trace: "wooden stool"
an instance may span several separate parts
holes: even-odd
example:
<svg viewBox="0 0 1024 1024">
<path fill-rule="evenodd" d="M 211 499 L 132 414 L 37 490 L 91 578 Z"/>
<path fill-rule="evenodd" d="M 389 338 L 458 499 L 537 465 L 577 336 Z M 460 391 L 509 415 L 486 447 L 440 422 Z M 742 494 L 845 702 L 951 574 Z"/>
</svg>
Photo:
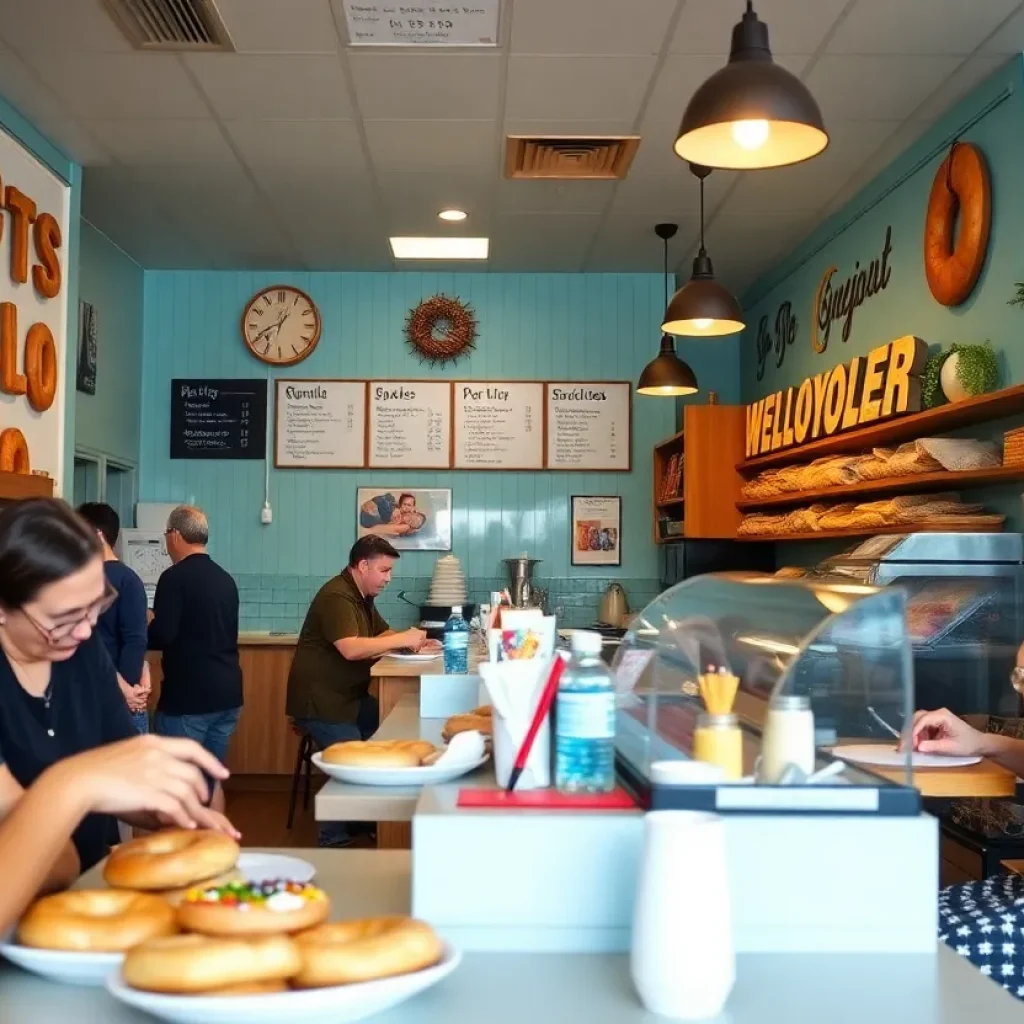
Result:
<svg viewBox="0 0 1024 1024">
<path fill-rule="evenodd" d="M 286 827 L 289 831 L 293 826 L 299 785 L 304 775 L 303 800 L 303 809 L 308 810 L 310 797 L 312 766 L 311 756 L 315 748 L 312 736 L 292 723 L 292 730 L 301 737 L 292 778 Z"/>
</svg>

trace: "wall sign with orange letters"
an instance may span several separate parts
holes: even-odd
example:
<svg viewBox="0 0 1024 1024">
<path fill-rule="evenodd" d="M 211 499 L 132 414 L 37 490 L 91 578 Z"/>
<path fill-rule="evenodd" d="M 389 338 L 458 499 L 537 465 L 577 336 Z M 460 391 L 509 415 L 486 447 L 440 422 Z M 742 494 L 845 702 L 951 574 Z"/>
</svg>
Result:
<svg viewBox="0 0 1024 1024">
<path fill-rule="evenodd" d="M 798 386 L 779 391 L 746 407 L 746 457 L 750 458 L 801 444 L 875 422 L 918 411 L 921 407 L 921 377 L 927 358 L 927 345 L 922 339 L 909 335 L 873 349 L 865 356 L 855 358 L 805 380 Z"/>
</svg>

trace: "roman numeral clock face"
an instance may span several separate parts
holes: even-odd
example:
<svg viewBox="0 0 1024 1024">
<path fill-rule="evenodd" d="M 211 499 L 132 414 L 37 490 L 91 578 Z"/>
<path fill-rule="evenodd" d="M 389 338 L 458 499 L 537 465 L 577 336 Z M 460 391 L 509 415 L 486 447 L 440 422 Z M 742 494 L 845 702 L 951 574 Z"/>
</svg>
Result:
<svg viewBox="0 0 1024 1024">
<path fill-rule="evenodd" d="M 251 299 L 243 314 L 241 324 L 243 338 L 251 353 L 265 363 L 276 366 L 291 365 L 304 359 L 313 351 L 320 337 L 321 321 L 319 310 L 307 294 L 293 287 L 281 285 L 265 289 Z"/>
</svg>

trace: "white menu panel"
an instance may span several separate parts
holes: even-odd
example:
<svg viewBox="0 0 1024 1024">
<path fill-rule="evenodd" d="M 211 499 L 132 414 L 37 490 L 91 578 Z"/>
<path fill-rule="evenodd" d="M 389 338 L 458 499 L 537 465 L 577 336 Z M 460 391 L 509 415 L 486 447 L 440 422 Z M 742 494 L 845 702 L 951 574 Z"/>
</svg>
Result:
<svg viewBox="0 0 1024 1024">
<path fill-rule="evenodd" d="M 275 466 L 282 468 L 362 468 L 365 461 L 366 382 L 351 380 L 298 380 L 278 379 L 276 383 L 275 428 Z"/>
<path fill-rule="evenodd" d="M 555 470 L 629 471 L 630 467 L 631 441 L 631 384 L 627 382 L 589 382 L 567 381 L 548 383 L 546 397 L 547 423 L 547 469 Z"/>
<path fill-rule="evenodd" d="M 446 381 L 371 381 L 369 397 L 369 466 L 376 468 L 449 469 L 451 458 L 451 384 Z"/>
<path fill-rule="evenodd" d="M 454 467 L 460 469 L 541 470 L 544 464 L 543 433 L 544 385 L 540 382 L 482 381 L 454 382 Z"/>
</svg>

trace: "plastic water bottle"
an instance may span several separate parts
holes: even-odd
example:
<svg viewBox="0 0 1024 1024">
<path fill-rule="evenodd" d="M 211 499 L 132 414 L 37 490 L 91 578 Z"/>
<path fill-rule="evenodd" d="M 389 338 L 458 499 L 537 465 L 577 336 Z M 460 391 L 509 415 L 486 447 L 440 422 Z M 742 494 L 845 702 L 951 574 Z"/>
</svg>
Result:
<svg viewBox="0 0 1024 1024">
<path fill-rule="evenodd" d="M 468 654 L 470 635 L 470 627 L 463 617 L 461 606 L 453 606 L 451 615 L 444 626 L 443 643 L 444 671 L 446 675 L 459 674 L 468 674 Z"/>
<path fill-rule="evenodd" d="M 588 631 L 575 631 L 572 635 L 572 654 L 560 680 L 556 703 L 555 786 L 560 792 L 575 793 L 581 792 L 600 793 L 613 791 L 614 786 L 615 695 L 613 674 L 601 658 L 602 635 Z"/>
</svg>

